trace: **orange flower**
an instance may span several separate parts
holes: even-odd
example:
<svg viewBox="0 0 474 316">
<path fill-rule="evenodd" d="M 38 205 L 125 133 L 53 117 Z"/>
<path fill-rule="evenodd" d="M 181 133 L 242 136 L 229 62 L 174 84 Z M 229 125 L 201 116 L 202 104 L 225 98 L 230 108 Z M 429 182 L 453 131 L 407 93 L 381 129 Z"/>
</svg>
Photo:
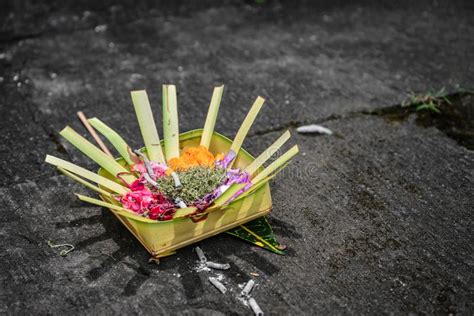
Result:
<svg viewBox="0 0 474 316">
<path fill-rule="evenodd" d="M 175 171 L 179 170 L 184 171 L 192 167 L 202 166 L 211 167 L 214 165 L 215 160 L 214 156 L 207 148 L 203 146 L 197 147 L 190 147 L 185 149 L 179 158 L 173 158 L 168 161 L 169 167 Z"/>
</svg>

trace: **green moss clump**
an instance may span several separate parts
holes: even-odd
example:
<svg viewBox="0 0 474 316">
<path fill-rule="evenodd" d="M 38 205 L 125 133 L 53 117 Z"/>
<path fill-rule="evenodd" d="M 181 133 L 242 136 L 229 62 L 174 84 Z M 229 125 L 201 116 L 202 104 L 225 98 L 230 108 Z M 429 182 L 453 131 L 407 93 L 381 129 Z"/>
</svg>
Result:
<svg viewBox="0 0 474 316">
<path fill-rule="evenodd" d="M 224 181 L 226 174 L 226 170 L 222 168 L 194 167 L 184 171 L 177 171 L 182 187 L 179 191 L 175 187 L 173 178 L 170 176 L 163 177 L 156 180 L 160 191 L 173 200 L 177 198 L 181 199 L 186 205 L 190 205 L 194 202 L 202 198 L 207 194 L 212 192 L 216 188 Z"/>
</svg>

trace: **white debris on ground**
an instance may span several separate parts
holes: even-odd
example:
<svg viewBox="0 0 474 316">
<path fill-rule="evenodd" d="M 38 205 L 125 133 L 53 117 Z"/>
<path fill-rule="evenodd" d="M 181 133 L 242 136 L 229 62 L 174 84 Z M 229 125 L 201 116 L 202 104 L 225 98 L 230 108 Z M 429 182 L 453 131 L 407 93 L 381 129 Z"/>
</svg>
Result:
<svg viewBox="0 0 474 316">
<path fill-rule="evenodd" d="M 195 266 L 193 270 L 197 272 L 200 272 L 204 271 L 209 272 L 212 270 L 204 264 L 200 263 L 196 266 Z"/>
<path fill-rule="evenodd" d="M 254 298 L 250 297 L 248 300 L 248 304 L 249 304 L 252 310 L 256 316 L 263 316 L 263 312 L 259 306 Z"/>
<path fill-rule="evenodd" d="M 250 279 L 244 287 L 241 293 L 241 296 L 246 297 L 248 297 L 253 288 L 255 284 L 255 281 L 251 279 Z"/>
<path fill-rule="evenodd" d="M 232 288 L 227 288 L 226 286 L 227 282 L 224 282 L 225 276 L 221 273 L 217 273 L 211 269 L 222 270 L 227 270 L 231 268 L 229 263 L 222 264 L 209 261 L 200 247 L 196 247 L 195 250 L 199 260 L 198 265 L 193 269 L 197 272 L 205 271 L 210 272 L 214 272 L 214 276 L 209 276 L 208 281 L 219 291 L 224 295 L 228 292 L 232 292 Z M 255 315 L 260 316 L 264 316 L 263 312 L 258 304 L 254 298 L 250 294 L 255 286 L 256 285 L 255 280 L 251 279 L 244 284 L 238 284 L 238 288 L 242 290 L 237 294 L 236 299 L 241 302 L 245 306 L 251 308 Z M 258 276 L 256 272 L 249 273 L 254 276 Z"/>
<path fill-rule="evenodd" d="M 217 263 L 209 261 L 208 261 L 204 264 L 209 268 L 221 270 L 226 270 L 230 269 L 230 264 L 226 263 L 225 264 Z"/>
<path fill-rule="evenodd" d="M 194 270 L 198 272 L 205 271 L 211 271 L 211 269 L 222 270 L 226 270 L 230 269 L 230 264 L 228 263 L 218 263 L 210 261 L 207 260 L 207 258 L 204 253 L 200 247 L 196 247 L 195 250 L 199 260 L 199 262 L 197 266 Z"/>
<path fill-rule="evenodd" d="M 250 306 L 255 315 L 259 316 L 263 316 L 263 312 L 254 298 L 249 295 L 256 284 L 254 280 L 250 279 L 246 284 L 239 284 L 239 288 L 243 288 L 241 292 L 237 298 L 240 301 L 246 306 Z"/>
<path fill-rule="evenodd" d="M 209 277 L 208 279 L 211 284 L 223 294 L 225 294 L 227 291 L 227 289 L 217 278 L 213 277 Z"/>
<path fill-rule="evenodd" d="M 320 125 L 314 124 L 310 124 L 312 125 L 307 125 L 298 127 L 296 130 L 298 133 L 303 134 L 322 134 L 331 135 L 334 133 L 329 129 Z"/>
</svg>

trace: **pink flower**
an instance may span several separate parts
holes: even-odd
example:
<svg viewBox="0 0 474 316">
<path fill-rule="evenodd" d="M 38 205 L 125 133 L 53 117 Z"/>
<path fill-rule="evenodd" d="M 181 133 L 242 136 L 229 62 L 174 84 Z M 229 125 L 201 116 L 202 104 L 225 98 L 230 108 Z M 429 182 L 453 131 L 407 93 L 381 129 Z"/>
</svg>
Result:
<svg viewBox="0 0 474 316">
<path fill-rule="evenodd" d="M 150 209 L 149 214 L 148 214 L 150 219 L 159 220 L 163 221 L 172 219 L 175 212 L 175 208 L 167 208 L 167 205 L 159 205 Z"/>
<path fill-rule="evenodd" d="M 146 180 L 141 176 L 140 178 L 136 180 L 129 186 L 130 190 L 135 191 L 140 191 L 144 189 L 145 189 L 145 184 Z"/>
<path fill-rule="evenodd" d="M 146 172 L 146 168 L 144 164 L 142 163 L 136 163 L 138 164 L 131 165 L 130 170 L 133 172 L 137 172 L 141 174 Z"/>
<path fill-rule="evenodd" d="M 140 214 L 147 210 L 151 203 L 154 202 L 154 198 L 150 190 L 144 188 L 144 189 L 137 191 L 128 192 L 127 194 L 122 197 L 120 201 L 124 207 L 133 211 Z"/>
<path fill-rule="evenodd" d="M 159 164 L 152 162 L 152 167 L 155 175 L 155 179 L 158 178 L 165 176 L 166 176 L 166 171 L 167 167 L 165 165 L 161 164 Z"/>
<path fill-rule="evenodd" d="M 150 162 L 150 164 L 153 170 L 154 175 L 153 179 L 159 178 L 165 176 L 166 174 L 166 169 L 167 169 L 166 165 L 160 164 L 154 162 Z M 136 172 L 140 174 L 147 173 L 147 171 L 146 167 L 144 163 L 139 163 L 131 166 L 130 168 L 132 172 Z"/>
</svg>

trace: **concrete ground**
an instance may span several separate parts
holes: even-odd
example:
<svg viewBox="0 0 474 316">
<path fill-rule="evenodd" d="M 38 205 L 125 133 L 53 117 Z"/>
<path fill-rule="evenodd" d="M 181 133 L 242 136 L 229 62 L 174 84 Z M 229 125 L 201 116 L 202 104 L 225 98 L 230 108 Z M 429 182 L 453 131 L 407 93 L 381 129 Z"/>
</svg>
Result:
<svg viewBox="0 0 474 316">
<path fill-rule="evenodd" d="M 469 314 L 474 313 L 473 150 L 474 96 L 458 93 L 474 87 L 474 5 L 469 1 L 402 1 L 395 4 L 390 1 L 308 1 L 211 1 L 187 2 L 85 1 L 64 5 L 62 1 L 52 1 L 47 5 L 26 1 L 4 1 L 0 15 L 0 196 L 0 312 L 12 314 L 179 314 L 188 315 L 251 314 L 250 309 L 237 299 L 238 285 L 253 277 L 257 283 L 253 295 L 267 314 L 378 314 L 382 313 Z M 272 184 L 274 209 L 269 218 L 280 241 L 289 247 L 288 256 L 279 256 L 223 234 L 199 243 L 212 260 L 231 263 L 232 269 L 222 274 L 231 292 L 223 296 L 207 282 L 208 272 L 198 272 L 192 247 L 184 248 L 158 265 L 147 264 L 148 254 L 107 210 L 77 202 L 72 192 L 90 193 L 64 177 L 42 161 L 48 152 L 92 169 L 97 168 L 57 134 L 67 123 L 86 134 L 74 114 L 79 110 L 98 117 L 121 133 L 134 147 L 142 146 L 128 91 L 145 88 L 158 110 L 162 83 L 177 84 L 182 132 L 202 126 L 213 86 L 224 82 L 226 89 L 216 129 L 232 138 L 255 97 L 260 94 L 268 100 L 244 146 L 256 155 L 289 127 L 302 152 Z M 399 106 L 408 93 L 442 89 L 451 95 L 453 106 L 443 105 L 441 114 L 408 113 Z M 331 136 L 306 136 L 295 134 L 295 126 L 317 122 L 336 132 Z M 47 241 L 72 244 L 77 248 L 64 258 L 48 246 Z"/>
</svg>

